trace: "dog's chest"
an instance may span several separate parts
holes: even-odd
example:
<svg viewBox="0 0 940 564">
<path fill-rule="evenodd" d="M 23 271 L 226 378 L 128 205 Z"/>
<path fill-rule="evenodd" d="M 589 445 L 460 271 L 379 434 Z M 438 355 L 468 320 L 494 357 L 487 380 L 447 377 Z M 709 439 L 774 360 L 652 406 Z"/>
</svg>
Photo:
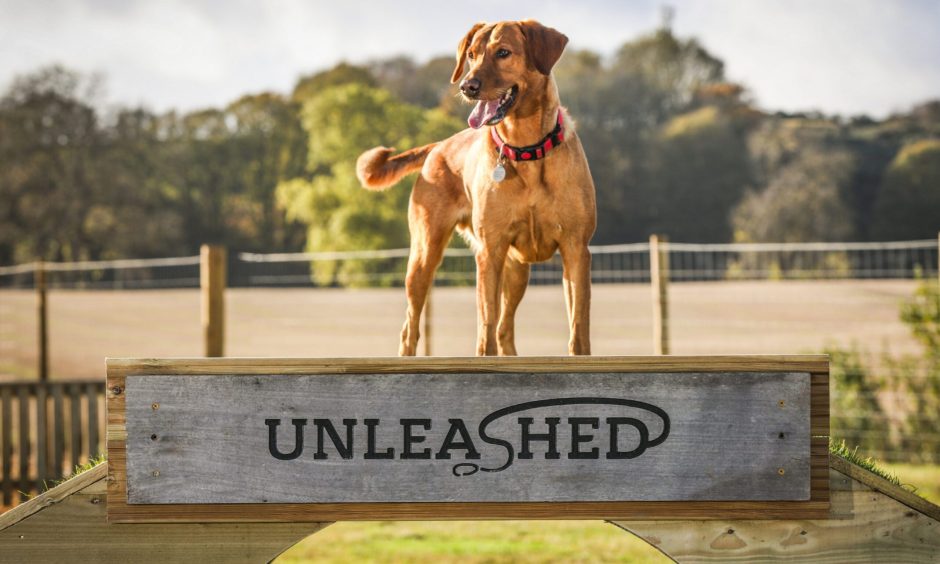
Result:
<svg viewBox="0 0 940 564">
<path fill-rule="evenodd" d="M 525 262 L 540 262 L 550 259 L 557 249 L 559 240 L 563 235 L 564 228 L 560 215 L 555 206 L 556 202 L 551 193 L 543 188 L 536 190 L 520 190 L 515 197 L 505 202 L 507 215 L 506 234 L 510 241 L 514 257 Z"/>
</svg>

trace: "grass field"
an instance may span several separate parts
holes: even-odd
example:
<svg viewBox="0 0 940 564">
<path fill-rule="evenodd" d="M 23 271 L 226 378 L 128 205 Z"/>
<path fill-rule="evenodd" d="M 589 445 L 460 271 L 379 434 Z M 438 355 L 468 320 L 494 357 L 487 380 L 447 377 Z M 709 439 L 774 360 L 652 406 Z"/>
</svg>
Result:
<svg viewBox="0 0 940 564">
<path fill-rule="evenodd" d="M 674 283 L 670 289 L 672 352 L 678 354 L 757 353 L 815 353 L 829 345 L 857 346 L 870 352 L 917 352 L 917 346 L 898 317 L 898 305 L 915 287 L 914 281 L 779 282 Z M 283 563 L 318 562 L 668 562 L 666 558 L 645 543 L 611 525 L 599 522 L 509 522 L 345 523 L 333 525 L 293 547 L 276 561 Z M 234 289 L 228 292 L 227 354 L 233 356 L 394 356 L 405 307 L 403 290 Z M 50 341 L 53 378 L 103 377 L 106 356 L 199 356 L 201 351 L 198 292 L 194 290 L 90 292 L 54 291 L 50 297 Z M 652 305 L 647 285 L 595 285 L 592 307 L 592 339 L 594 354 L 651 354 Z M 0 379 L 34 378 L 36 359 L 35 295 L 29 291 L 0 291 Z M 564 354 L 568 337 L 561 287 L 532 287 L 517 316 L 518 349 L 525 355 Z M 434 355 L 470 355 L 475 349 L 475 295 L 470 288 L 444 288 L 434 290 L 432 343 Z M 940 501 L 940 466 L 888 465 L 908 485 L 935 502 Z"/>
<path fill-rule="evenodd" d="M 898 303 L 915 289 L 914 281 L 788 281 L 784 282 L 734 282 L 673 284 L 670 289 L 671 338 L 673 354 L 762 353 L 772 354 L 817 352 L 831 344 L 846 346 L 854 343 L 874 353 L 889 348 L 893 353 L 917 351 L 917 346 L 898 318 Z M 226 354 L 232 356 L 389 356 L 397 354 L 398 336 L 406 307 L 402 288 L 357 290 L 269 289 L 229 289 L 226 300 L 228 313 Z M 202 354 L 198 291 L 194 290 L 155 290 L 151 291 L 52 291 L 49 298 L 51 367 L 52 379 L 103 376 L 104 357 L 198 356 Z M 592 344 L 594 354 L 650 354 L 652 350 L 652 308 L 649 286 L 639 285 L 594 285 L 592 308 Z M 36 302 L 32 291 L 0 291 L 0 379 L 33 378 L 36 370 Z M 565 355 L 568 337 L 562 292 L 559 286 L 530 287 L 517 316 L 517 346 L 523 355 Z M 475 352 L 475 294 L 472 288 L 439 288 L 433 292 L 432 351 L 435 355 L 462 356 Z"/>
</svg>

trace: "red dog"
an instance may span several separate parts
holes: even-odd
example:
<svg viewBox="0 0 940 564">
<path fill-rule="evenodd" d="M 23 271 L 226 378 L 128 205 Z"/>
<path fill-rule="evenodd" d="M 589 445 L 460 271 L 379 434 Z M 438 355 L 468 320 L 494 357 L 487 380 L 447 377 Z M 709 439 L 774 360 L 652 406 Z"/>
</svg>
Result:
<svg viewBox="0 0 940 564">
<path fill-rule="evenodd" d="M 412 191 L 408 217 L 412 243 L 406 280 L 407 316 L 401 335 L 399 355 L 414 355 L 419 335 L 419 321 L 433 277 L 455 227 L 475 249 L 477 267 L 478 355 L 515 355 L 514 316 L 529 281 L 530 263 L 548 260 L 559 250 L 564 265 L 563 282 L 570 329 L 569 354 L 590 354 L 590 256 L 588 245 L 596 226 L 595 189 L 583 150 L 572 123 L 560 102 L 551 70 L 568 42 L 566 36 L 533 20 L 474 25 L 459 44 L 452 82 L 457 82 L 469 62 L 469 70 L 459 86 L 464 97 L 476 103 L 468 119 L 469 128 L 447 139 L 392 156 L 394 150 L 379 146 L 359 156 L 356 174 L 364 187 L 375 190 L 390 186 L 409 173 L 421 171 Z"/>
</svg>

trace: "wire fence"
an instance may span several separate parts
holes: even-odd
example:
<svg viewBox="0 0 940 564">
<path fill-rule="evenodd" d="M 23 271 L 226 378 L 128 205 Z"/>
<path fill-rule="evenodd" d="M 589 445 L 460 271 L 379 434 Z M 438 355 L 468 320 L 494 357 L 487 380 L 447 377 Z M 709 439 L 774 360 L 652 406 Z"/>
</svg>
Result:
<svg viewBox="0 0 940 564">
<path fill-rule="evenodd" d="M 820 343 L 804 333 L 844 336 L 857 328 L 857 335 L 876 333 L 869 343 L 902 335 L 907 330 L 900 326 L 893 335 L 883 328 L 885 319 L 897 325 L 897 305 L 901 290 L 885 298 L 875 323 L 865 319 L 874 315 L 855 296 L 864 284 L 815 284 L 811 290 L 799 284 L 769 286 L 750 281 L 856 281 L 875 280 L 898 286 L 900 282 L 938 276 L 938 240 L 896 242 L 749 244 L 665 244 L 670 282 L 677 285 L 671 291 L 670 322 L 683 353 L 769 352 L 763 345 L 784 352 L 810 352 L 806 343 Z M 940 417 L 929 410 L 912 408 L 911 392 L 903 386 L 864 392 L 850 390 L 832 382 L 833 435 L 882 459 L 940 463 Z M 409 249 L 371 251 L 261 254 L 229 253 L 227 267 L 229 288 L 374 288 L 403 286 Z M 0 289 L 33 289 L 41 267 L 49 290 L 94 290 L 106 297 L 109 290 L 150 290 L 200 287 L 200 256 L 170 258 L 25 264 L 0 268 Z M 595 294 L 595 307 L 605 310 L 598 317 L 609 326 L 614 318 L 625 320 L 617 328 L 618 339 L 646 332 L 648 290 L 636 286 L 651 282 L 649 243 L 592 246 L 592 279 L 595 284 L 626 285 Z M 332 318 L 325 307 L 319 311 L 334 351 L 341 338 L 348 332 L 357 345 L 375 336 L 367 331 L 392 334 L 386 326 L 376 328 L 374 312 L 358 318 L 353 311 Z M 437 287 L 473 286 L 477 265 L 470 249 L 450 248 L 436 274 Z M 288 335 L 307 334 L 308 315 L 290 300 L 282 309 L 266 301 L 262 309 L 244 307 L 257 325 L 289 322 Z M 563 275 L 560 256 L 532 267 L 531 285 L 559 284 Z M 21 355 L 21 328 L 12 328 L 0 346 L 0 362 Z M 437 320 L 445 319 L 435 335 L 461 331 L 447 310 L 458 305 L 442 301 L 435 305 Z M 0 303 L 0 317 L 29 316 L 27 307 Z M 632 354 L 647 352 L 627 347 L 617 350 Z M 873 364 L 872 373 L 883 379 L 882 369 Z M 251 349 L 254 354 L 270 354 L 270 349 Z M 600 302 L 616 293 L 619 301 Z M 903 293 L 914 286 L 907 281 Z M 136 303 L 147 296 L 131 297 Z"/>
<path fill-rule="evenodd" d="M 715 244 L 670 243 L 666 245 L 671 282 L 746 280 L 910 279 L 937 275 L 938 243 L 935 239 L 895 242 Z M 404 285 L 409 249 L 370 251 L 259 254 L 249 253 L 232 254 L 228 266 L 228 280 L 231 287 L 383 287 Z M 140 289 L 197 287 L 199 283 L 199 256 L 152 259 L 45 263 L 49 287 L 64 289 Z M 618 283 L 645 283 L 650 281 L 649 243 L 592 246 L 592 281 L 597 284 Z M 472 250 L 459 248 L 449 248 L 434 278 L 437 286 L 469 285 L 474 283 L 476 267 Z M 37 263 L 0 267 L 0 288 L 33 288 Z M 561 283 L 563 268 L 557 253 L 551 260 L 533 265 L 529 283 L 536 285 Z"/>
</svg>

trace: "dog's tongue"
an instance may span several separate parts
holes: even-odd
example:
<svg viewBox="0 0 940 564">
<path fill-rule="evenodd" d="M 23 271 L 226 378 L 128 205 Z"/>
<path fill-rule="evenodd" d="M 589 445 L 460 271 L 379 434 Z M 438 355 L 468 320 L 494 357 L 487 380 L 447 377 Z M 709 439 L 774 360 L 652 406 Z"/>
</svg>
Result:
<svg viewBox="0 0 940 564">
<path fill-rule="evenodd" d="M 473 109 L 467 120 L 470 127 L 477 129 L 481 127 L 495 117 L 499 107 L 499 100 L 480 100 Z"/>
</svg>

